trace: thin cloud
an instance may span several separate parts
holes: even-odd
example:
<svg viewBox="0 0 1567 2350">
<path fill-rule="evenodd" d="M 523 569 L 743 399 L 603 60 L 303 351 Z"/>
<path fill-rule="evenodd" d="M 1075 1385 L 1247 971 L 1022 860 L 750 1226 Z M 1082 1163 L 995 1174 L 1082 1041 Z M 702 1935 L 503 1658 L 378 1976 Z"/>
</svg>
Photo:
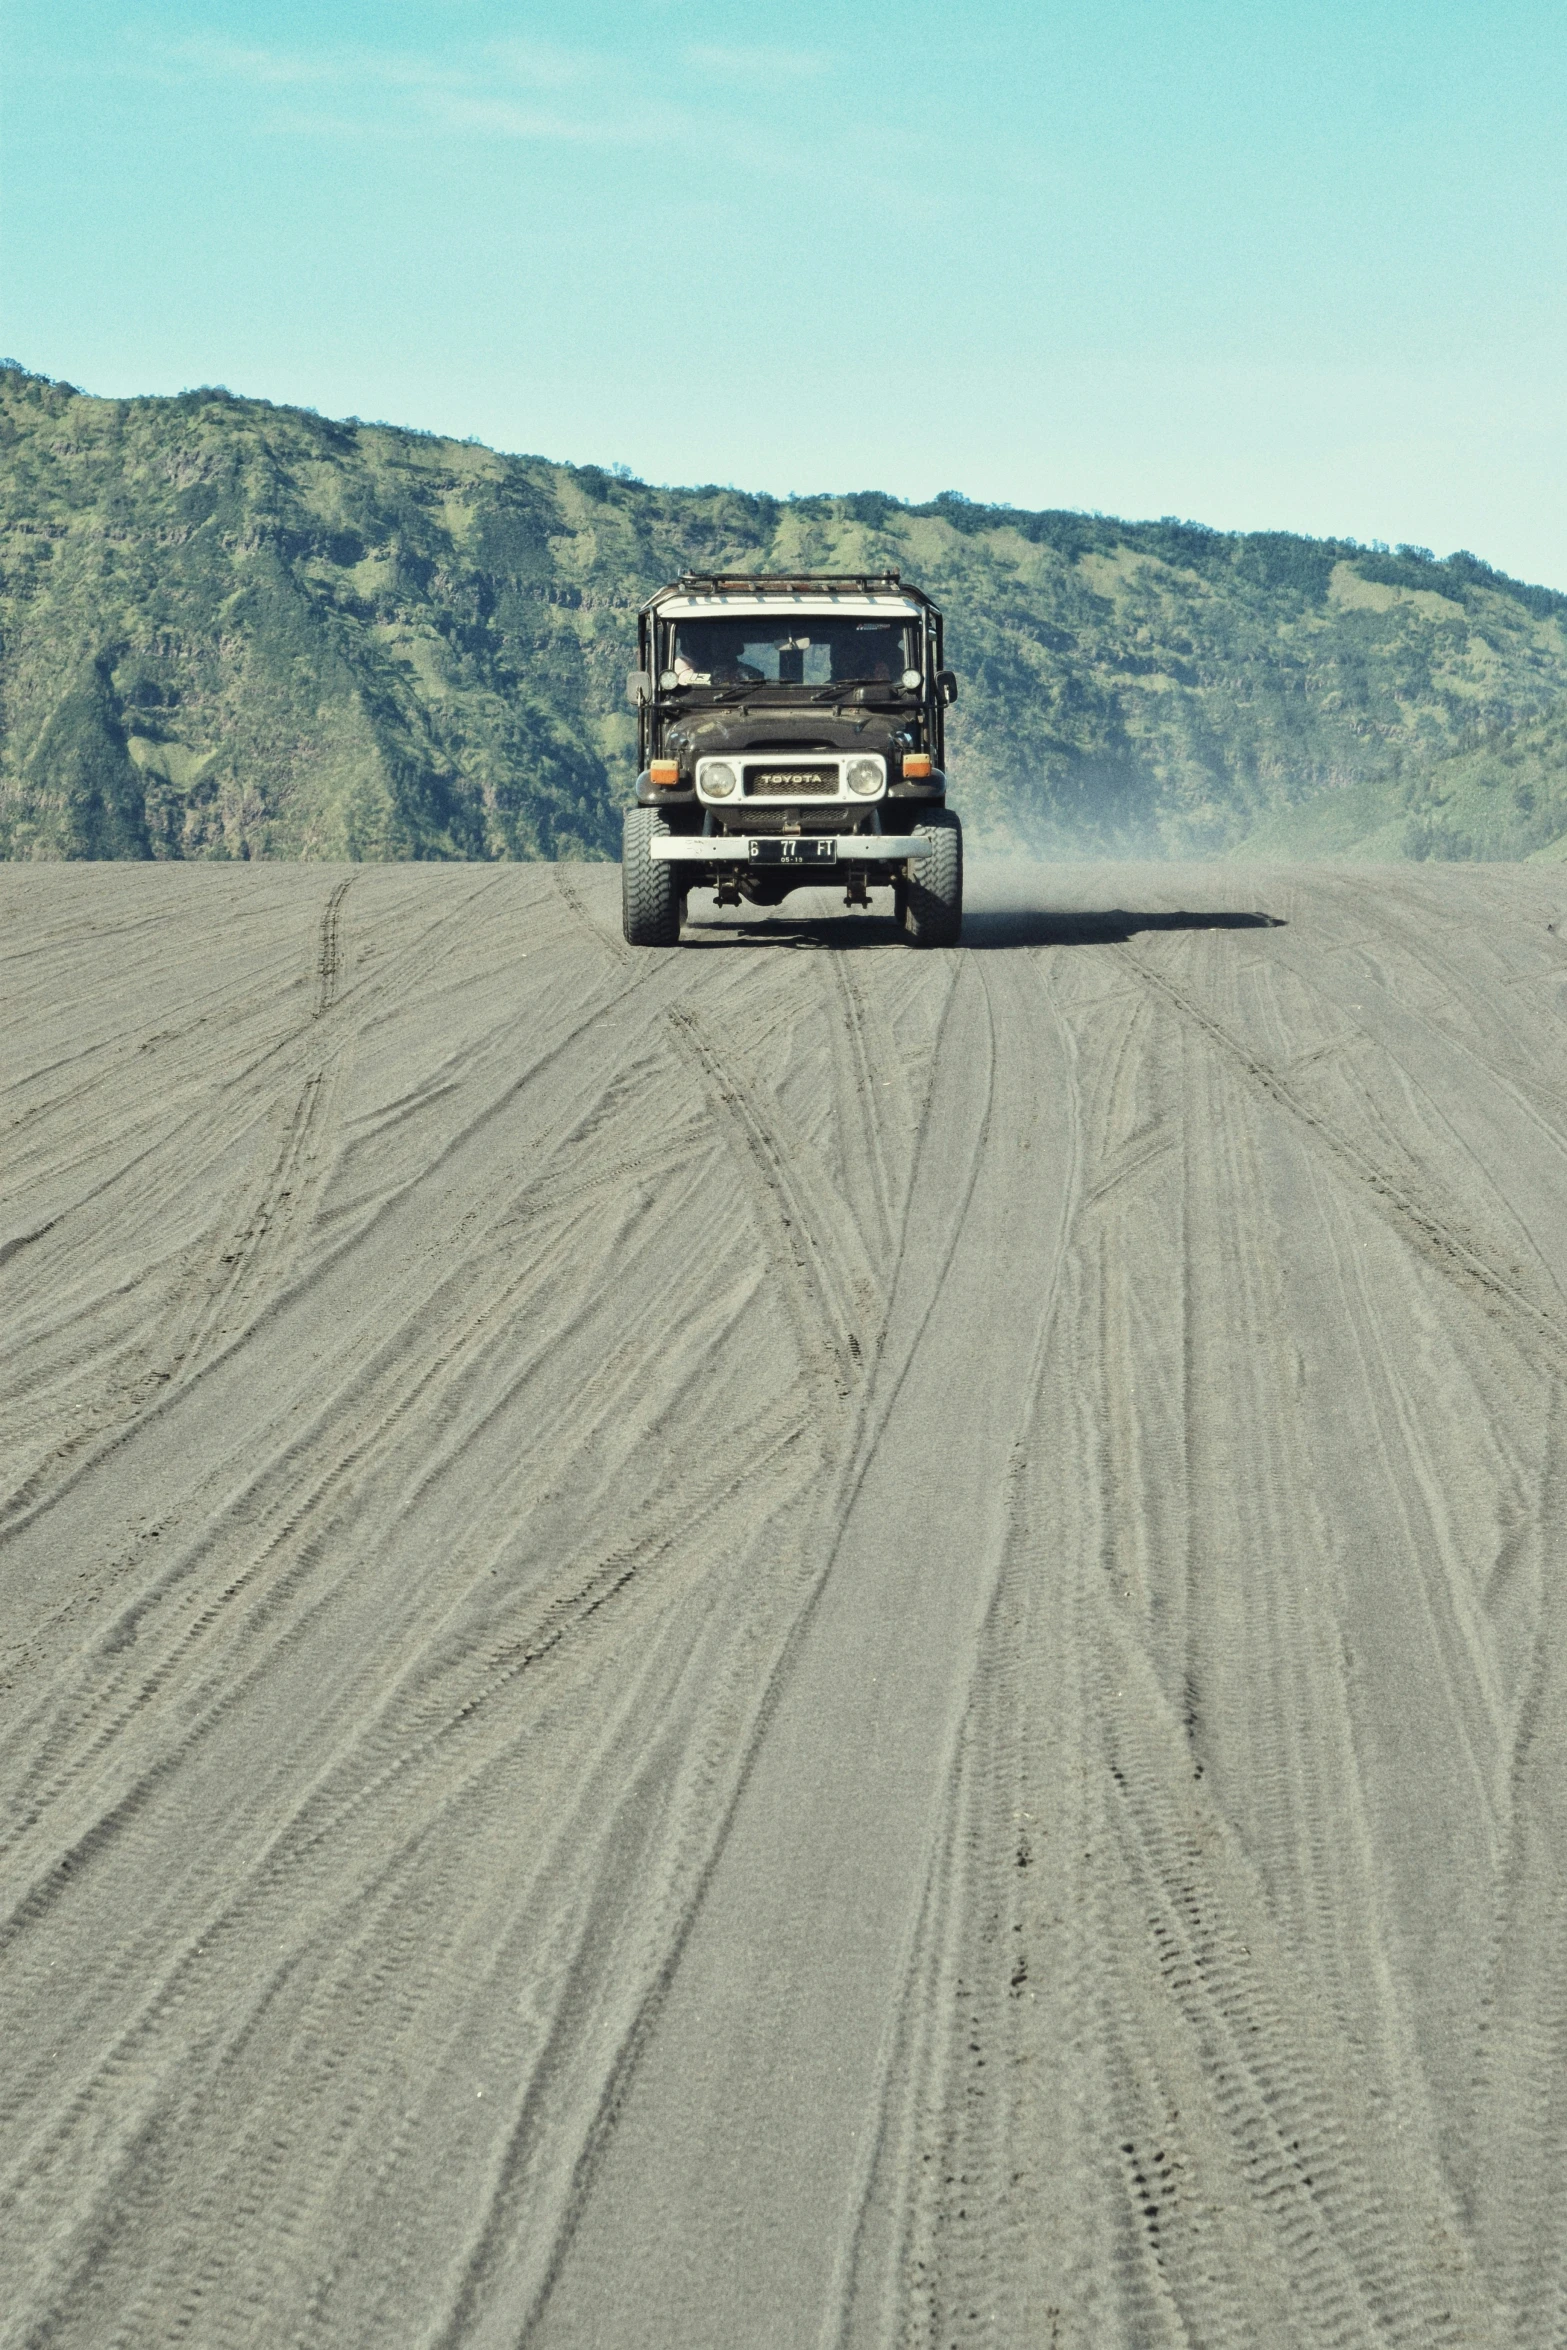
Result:
<svg viewBox="0 0 1567 2350">
<path fill-rule="evenodd" d="M 387 126 L 367 121 L 361 116 L 324 112 L 319 109 L 285 107 L 270 114 L 259 128 L 264 137 L 328 139 L 339 145 L 356 141 L 361 143 L 383 139 L 389 135 Z M 396 135 L 407 137 L 405 129 Z"/>
<path fill-rule="evenodd" d="M 600 82 L 609 63 L 602 52 L 567 49 L 558 45 L 513 38 L 488 43 L 484 52 L 486 59 L 508 79 L 525 87 L 551 90 L 568 88 L 589 80 Z"/>
<path fill-rule="evenodd" d="M 346 72 L 342 61 L 204 39 L 159 45 L 158 62 L 260 87 L 292 87 L 341 80 Z"/>
<path fill-rule="evenodd" d="M 669 119 L 665 114 L 656 127 L 644 121 L 595 120 L 542 110 L 505 99 L 463 94 L 431 93 L 427 111 L 446 128 L 518 140 L 629 146 L 661 142 L 668 135 Z"/>
<path fill-rule="evenodd" d="M 682 55 L 689 66 L 697 70 L 730 79 L 767 80 L 812 78 L 824 72 L 832 61 L 828 54 L 775 46 L 730 46 L 695 44 L 687 46 Z"/>
<path fill-rule="evenodd" d="M 580 144 L 636 145 L 669 135 L 666 111 L 656 132 L 642 111 L 582 111 L 537 105 L 507 92 L 563 93 L 590 82 L 601 92 L 604 82 L 603 61 L 591 53 L 524 41 L 497 42 L 454 62 L 408 53 L 378 54 L 359 49 L 314 53 L 203 39 L 160 46 L 159 65 L 239 83 L 259 91 L 330 90 L 338 100 L 404 97 L 416 106 L 415 120 L 429 127 L 519 140 Z M 315 114 L 274 117 L 269 127 L 291 131 L 408 131 L 411 117 L 376 120 L 374 103 L 357 123 Z"/>
<path fill-rule="evenodd" d="M 470 68 L 445 65 L 433 59 L 410 55 L 379 55 L 357 50 L 311 53 L 200 39 L 161 46 L 158 55 L 169 65 L 261 88 L 293 88 L 307 86 L 390 87 L 419 91 L 461 88 L 476 78 Z"/>
<path fill-rule="evenodd" d="M 688 45 L 668 58 L 676 86 L 692 104 L 662 102 L 654 109 L 628 91 L 619 60 L 598 52 L 518 39 L 493 42 L 450 58 L 341 48 L 316 52 L 202 38 L 159 46 L 151 59 L 157 72 L 217 78 L 286 100 L 282 111 L 269 111 L 263 127 L 274 133 L 364 137 L 452 135 L 539 144 L 630 149 L 700 136 L 706 148 L 785 180 L 818 170 L 820 159 L 810 138 L 774 144 L 759 158 L 750 130 L 710 88 L 714 79 L 749 85 L 815 77 L 831 62 L 823 54 L 770 46 Z M 287 106 L 286 97 L 318 93 L 325 106 Z M 697 101 L 697 83 L 710 82 L 707 107 Z"/>
</svg>

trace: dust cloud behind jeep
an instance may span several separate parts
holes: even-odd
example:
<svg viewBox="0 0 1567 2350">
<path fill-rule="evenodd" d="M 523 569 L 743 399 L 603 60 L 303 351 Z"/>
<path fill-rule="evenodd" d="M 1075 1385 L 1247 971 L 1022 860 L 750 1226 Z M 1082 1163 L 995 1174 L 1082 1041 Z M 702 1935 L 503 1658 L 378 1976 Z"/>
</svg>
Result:
<svg viewBox="0 0 1567 2350">
<path fill-rule="evenodd" d="M 650 598 L 639 613 L 638 666 L 627 684 L 638 711 L 637 805 L 625 815 L 623 887 L 624 936 L 635 945 L 674 945 L 692 888 L 712 888 L 721 904 L 778 905 L 792 889 L 843 881 L 847 905 L 867 907 L 871 888 L 888 888 L 904 936 L 919 946 L 956 944 L 962 919 L 962 844 L 959 820 L 945 805 L 944 718 L 957 684 L 944 662 L 942 616 L 926 594 L 891 572 L 873 575 L 686 575 Z"/>
</svg>

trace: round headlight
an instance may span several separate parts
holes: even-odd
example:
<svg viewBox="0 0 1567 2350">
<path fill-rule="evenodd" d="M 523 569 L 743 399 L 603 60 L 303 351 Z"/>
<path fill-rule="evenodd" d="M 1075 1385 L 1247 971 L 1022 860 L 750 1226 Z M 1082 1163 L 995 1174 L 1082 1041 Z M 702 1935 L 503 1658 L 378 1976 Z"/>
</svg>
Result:
<svg viewBox="0 0 1567 2350">
<path fill-rule="evenodd" d="M 883 770 L 879 762 L 864 757 L 850 762 L 847 771 L 847 783 L 851 792 L 865 796 L 873 795 L 882 788 Z"/>
<path fill-rule="evenodd" d="M 912 691 L 918 689 L 922 682 L 921 671 L 911 668 L 902 673 L 900 682 L 905 690 Z"/>
<path fill-rule="evenodd" d="M 735 790 L 737 781 L 736 773 L 733 767 L 723 762 L 711 762 L 704 767 L 702 775 L 702 790 L 707 795 L 715 797 L 726 797 Z"/>
</svg>

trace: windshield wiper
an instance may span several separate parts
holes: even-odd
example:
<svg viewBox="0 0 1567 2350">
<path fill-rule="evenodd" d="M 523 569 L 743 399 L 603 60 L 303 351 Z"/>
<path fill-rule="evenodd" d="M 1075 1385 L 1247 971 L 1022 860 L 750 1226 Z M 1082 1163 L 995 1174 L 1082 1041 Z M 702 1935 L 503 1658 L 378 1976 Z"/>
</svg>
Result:
<svg viewBox="0 0 1567 2350">
<path fill-rule="evenodd" d="M 828 686 L 815 690 L 810 697 L 813 702 L 840 699 L 852 692 L 865 687 L 880 687 L 891 693 L 902 693 L 912 689 L 903 689 L 897 680 L 868 678 L 841 678 Z"/>
<path fill-rule="evenodd" d="M 700 709 L 719 706 L 739 700 L 763 698 L 770 695 L 792 697 L 804 691 L 803 684 L 764 679 L 725 687 L 693 686 L 677 689 L 682 695 L 703 696 L 702 701 L 683 702 L 677 706 Z M 912 689 L 904 689 L 897 680 L 865 678 L 847 678 L 807 692 L 808 703 L 818 703 L 842 698 L 861 688 L 878 687 L 892 694 L 907 696 Z"/>
</svg>

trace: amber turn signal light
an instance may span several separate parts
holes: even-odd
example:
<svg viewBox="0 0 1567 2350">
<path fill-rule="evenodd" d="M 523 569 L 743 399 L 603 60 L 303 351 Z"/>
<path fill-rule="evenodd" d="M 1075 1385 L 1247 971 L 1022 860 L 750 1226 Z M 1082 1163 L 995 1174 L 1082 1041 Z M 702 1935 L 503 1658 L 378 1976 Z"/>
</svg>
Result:
<svg viewBox="0 0 1567 2350">
<path fill-rule="evenodd" d="M 677 786 L 679 781 L 678 761 L 666 759 L 655 759 L 650 763 L 649 774 L 651 784 L 658 787 L 670 787 Z"/>
<path fill-rule="evenodd" d="M 932 771 L 932 759 L 930 754 L 906 754 L 902 763 L 902 773 L 905 780 L 924 781 L 930 778 Z"/>
</svg>

